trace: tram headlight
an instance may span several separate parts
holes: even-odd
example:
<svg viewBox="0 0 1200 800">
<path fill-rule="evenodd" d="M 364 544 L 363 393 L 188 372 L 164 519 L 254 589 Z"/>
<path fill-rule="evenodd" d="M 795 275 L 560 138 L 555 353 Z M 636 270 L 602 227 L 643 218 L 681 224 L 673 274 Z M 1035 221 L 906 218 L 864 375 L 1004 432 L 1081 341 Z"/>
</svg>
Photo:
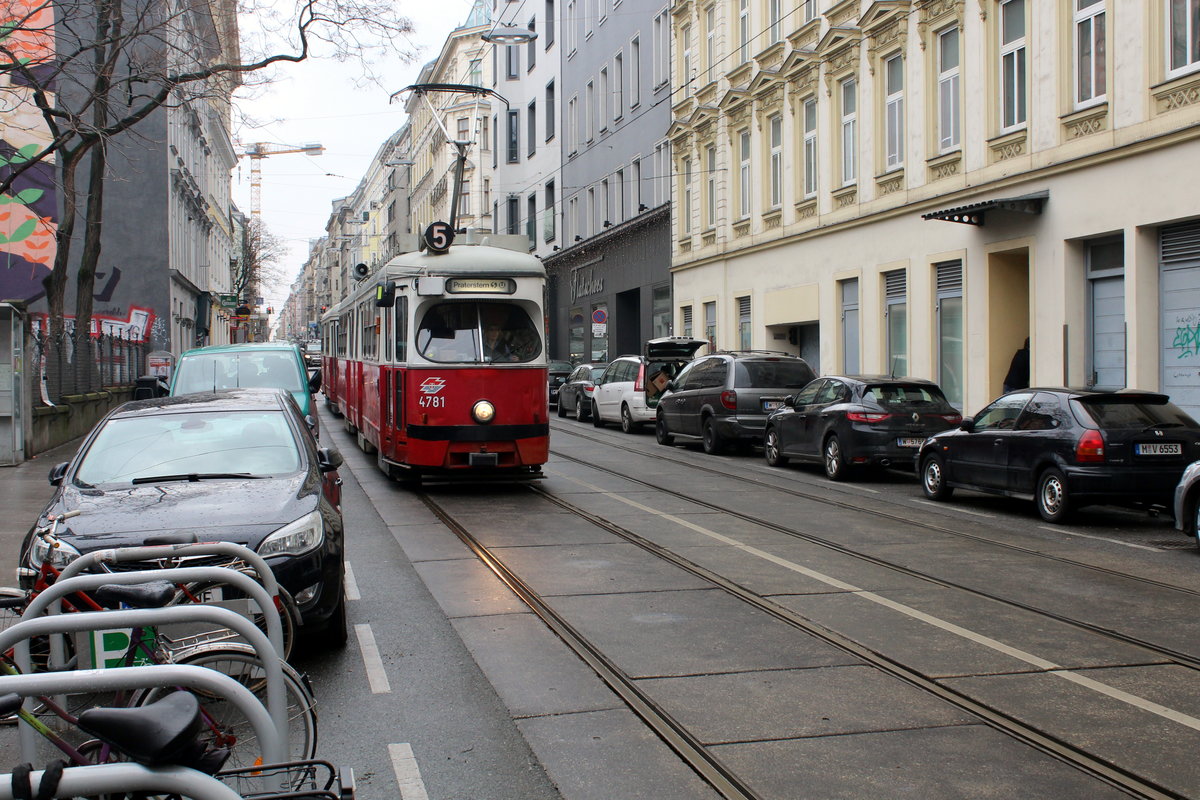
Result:
<svg viewBox="0 0 1200 800">
<path fill-rule="evenodd" d="M 480 424 L 488 424 L 494 419 L 495 413 L 495 407 L 490 401 L 484 400 L 479 400 L 473 405 L 471 413 L 473 419 Z"/>
</svg>

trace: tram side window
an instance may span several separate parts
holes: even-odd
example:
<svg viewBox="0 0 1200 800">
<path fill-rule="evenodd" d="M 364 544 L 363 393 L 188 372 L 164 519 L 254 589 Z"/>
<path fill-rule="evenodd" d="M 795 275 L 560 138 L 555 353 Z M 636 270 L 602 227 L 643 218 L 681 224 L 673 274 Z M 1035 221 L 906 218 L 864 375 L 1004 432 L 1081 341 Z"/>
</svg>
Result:
<svg viewBox="0 0 1200 800">
<path fill-rule="evenodd" d="M 530 362 L 542 353 L 541 341 L 535 325 L 523 308 L 511 303 L 483 302 L 438 303 L 426 312 L 417 331 L 416 346 L 421 355 L 432 361 L 444 363 L 501 363 Z"/>
<path fill-rule="evenodd" d="M 345 315 L 338 319 L 335 332 L 336 338 L 335 354 L 338 358 L 345 359 L 348 354 L 348 344 L 347 339 L 348 323 L 348 319 Z"/>
<path fill-rule="evenodd" d="M 364 303 L 359 309 L 359 313 L 362 327 L 362 336 L 361 341 L 363 358 L 374 360 L 377 354 L 376 346 L 378 337 L 377 332 L 375 309 Z"/>
<path fill-rule="evenodd" d="M 408 355 L 407 351 L 408 335 L 408 297 L 399 297 L 396 302 L 394 309 L 395 316 L 393 328 L 395 332 L 395 362 L 407 362 Z"/>
</svg>

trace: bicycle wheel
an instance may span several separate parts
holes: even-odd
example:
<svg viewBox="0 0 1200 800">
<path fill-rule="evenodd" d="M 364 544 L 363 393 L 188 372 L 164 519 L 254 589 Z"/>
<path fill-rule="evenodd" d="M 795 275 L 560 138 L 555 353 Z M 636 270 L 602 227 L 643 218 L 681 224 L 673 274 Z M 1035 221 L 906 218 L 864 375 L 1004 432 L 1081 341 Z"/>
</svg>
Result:
<svg viewBox="0 0 1200 800">
<path fill-rule="evenodd" d="M 205 581 L 182 586 L 170 604 L 204 603 L 228 608 L 250 619 L 265 633 L 266 629 L 265 616 L 258 604 L 237 587 L 223 581 Z M 284 658 L 290 658 L 299 622 L 299 611 L 289 591 L 279 586 L 279 613 L 283 635 Z M 243 639 L 228 629 L 209 629 L 188 629 L 173 638 L 175 645 L 189 646 L 220 641 L 246 644 Z"/>
<path fill-rule="evenodd" d="M 265 758 L 255 732 L 238 708 L 223 698 L 202 690 L 193 690 L 200 701 L 205 717 L 203 734 L 212 745 L 231 748 L 231 755 L 225 766 L 230 769 L 260 765 Z M 281 662 L 287 699 L 288 739 L 288 761 L 313 759 L 316 751 L 317 737 L 317 714 L 315 701 L 304 677 L 286 662 Z M 266 679 L 262 663 L 255 653 L 246 646 L 224 645 L 218 648 L 203 648 L 180 654 L 173 663 L 206 667 L 230 676 L 254 693 L 266 707 Z M 174 687 L 158 687 L 140 691 L 130 705 L 145 705 L 173 691 Z"/>
</svg>

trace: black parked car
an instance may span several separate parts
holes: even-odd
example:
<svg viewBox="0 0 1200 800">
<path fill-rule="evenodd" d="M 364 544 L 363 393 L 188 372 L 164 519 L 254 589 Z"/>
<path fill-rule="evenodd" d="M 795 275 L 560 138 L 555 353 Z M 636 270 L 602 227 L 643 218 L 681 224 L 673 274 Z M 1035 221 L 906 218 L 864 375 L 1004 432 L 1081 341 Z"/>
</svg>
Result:
<svg viewBox="0 0 1200 800">
<path fill-rule="evenodd" d="M 591 399 L 595 384 L 606 368 L 606 364 L 580 364 L 573 370 L 559 389 L 557 415 L 564 418 L 570 414 L 580 421 L 586 420 L 590 414 Z"/>
<path fill-rule="evenodd" d="M 1200 457 L 1200 426 L 1162 394 L 1136 391 L 1108 392 L 1051 388 L 1022 390 L 1003 395 L 957 428 L 927 439 L 919 454 L 920 475 L 925 495 L 934 500 L 946 499 L 956 487 L 1035 500 L 1041 518 L 1054 523 L 1063 522 L 1074 509 L 1090 504 L 1172 507 L 1174 491 L 1187 465 Z"/>
<path fill-rule="evenodd" d="M 828 478 L 837 481 L 846 480 L 857 465 L 911 467 L 914 455 L 929 436 L 958 424 L 962 417 L 948 402 L 937 384 L 926 380 L 867 375 L 825 376 L 815 380 L 793 396 L 768 418 L 764 438 L 764 455 L 769 466 L 783 466 L 793 459 L 822 463 Z"/>
<path fill-rule="evenodd" d="M 548 367 L 548 401 L 550 406 L 557 406 L 559 402 L 559 394 L 560 388 L 566 381 L 573 369 L 573 365 L 567 361 L 550 361 Z"/>
<path fill-rule="evenodd" d="M 793 355 L 771 352 L 740 351 L 715 353 L 692 361 L 667 385 L 667 390 L 659 400 L 656 416 L 656 437 L 659 444 L 672 445 L 676 436 L 700 440 L 706 452 L 713 454 L 722 452 L 734 442 L 743 446 L 761 443 L 768 414 L 782 405 L 786 395 L 801 388 L 814 378 L 815 374 L 805 360 Z"/>
<path fill-rule="evenodd" d="M 276 389 L 232 389 L 129 402 L 117 407 L 96 425 L 72 460 L 53 467 L 49 476 L 55 492 L 36 524 L 45 527 L 48 515 L 80 510 L 60 531 L 61 546 L 50 551 L 32 529 L 22 544 L 20 563 L 36 571 L 47 556 L 59 567 L 93 550 L 160 542 L 227 541 L 247 546 L 266 558 L 280 584 L 293 595 L 307 636 L 337 646 L 346 641 L 343 528 L 337 467 L 343 462 L 336 450 L 320 447 L 290 394 Z"/>
</svg>

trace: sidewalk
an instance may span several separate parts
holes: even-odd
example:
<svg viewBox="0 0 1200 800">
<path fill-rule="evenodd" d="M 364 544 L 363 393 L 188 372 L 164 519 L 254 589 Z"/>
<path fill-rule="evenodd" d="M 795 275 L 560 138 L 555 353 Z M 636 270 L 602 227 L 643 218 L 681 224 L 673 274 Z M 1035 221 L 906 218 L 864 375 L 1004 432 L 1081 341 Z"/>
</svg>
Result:
<svg viewBox="0 0 1200 800">
<path fill-rule="evenodd" d="M 78 439 L 37 455 L 16 466 L 0 467 L 0 554 L 0 585 L 16 585 L 15 570 L 22 540 L 51 496 L 53 488 L 47 481 L 48 473 L 54 465 L 72 458 L 82 441 Z"/>
</svg>

